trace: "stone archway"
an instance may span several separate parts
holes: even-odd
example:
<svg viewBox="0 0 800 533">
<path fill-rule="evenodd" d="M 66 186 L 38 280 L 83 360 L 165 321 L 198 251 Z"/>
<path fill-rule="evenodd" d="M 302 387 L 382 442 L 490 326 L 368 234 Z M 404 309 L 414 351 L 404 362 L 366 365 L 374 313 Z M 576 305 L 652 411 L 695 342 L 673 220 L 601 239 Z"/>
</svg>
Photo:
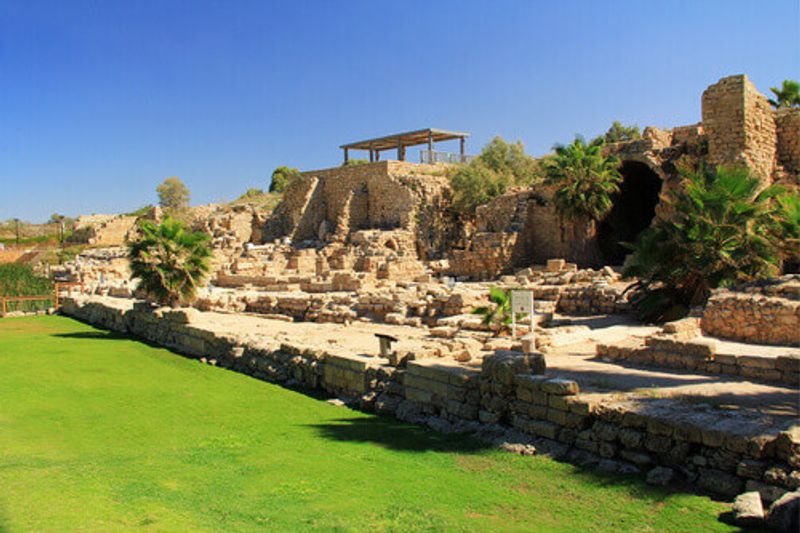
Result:
<svg viewBox="0 0 800 533">
<path fill-rule="evenodd" d="M 620 188 L 620 193 L 616 196 L 612 209 L 605 219 L 598 224 L 597 236 L 602 262 L 608 265 L 622 265 L 629 250 L 620 243 L 633 243 L 640 233 L 649 226 L 655 216 L 663 181 L 650 165 L 639 161 L 628 160 L 621 163 L 620 172 L 623 178 Z"/>
</svg>

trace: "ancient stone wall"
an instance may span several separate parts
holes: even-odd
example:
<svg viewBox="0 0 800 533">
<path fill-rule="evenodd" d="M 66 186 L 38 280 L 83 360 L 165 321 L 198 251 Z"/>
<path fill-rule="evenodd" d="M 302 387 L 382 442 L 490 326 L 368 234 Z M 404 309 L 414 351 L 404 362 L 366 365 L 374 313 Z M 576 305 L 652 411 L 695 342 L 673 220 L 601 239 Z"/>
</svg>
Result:
<svg viewBox="0 0 800 533">
<path fill-rule="evenodd" d="M 735 412 L 691 408 L 689 404 L 654 398 L 621 398 L 616 395 L 582 394 L 576 381 L 531 374 L 528 355 L 502 350 L 484 358 L 480 369 L 427 360 L 410 361 L 405 369 L 392 366 L 386 359 L 329 353 L 260 338 L 240 338 L 226 334 L 218 334 L 193 326 L 195 310 L 153 310 L 142 304 L 114 306 L 82 297 L 66 301 L 62 312 L 90 323 L 117 331 L 130 333 L 197 359 L 273 382 L 355 397 L 354 405 L 416 423 L 426 423 L 439 430 L 477 430 L 481 424 L 504 424 L 536 438 L 536 446 L 581 465 L 594 465 L 607 472 L 632 473 L 648 471 L 648 476 L 682 477 L 705 491 L 732 498 L 744 489 L 757 491 L 769 502 L 800 486 L 800 435 L 796 430 L 780 431 L 765 425 L 763 419 L 749 419 Z"/>
<path fill-rule="evenodd" d="M 696 337 L 685 339 L 677 335 L 659 335 L 650 336 L 645 339 L 633 338 L 611 344 L 597 344 L 597 356 L 614 361 L 624 360 L 639 365 L 678 369 L 709 374 L 720 374 L 740 376 L 745 379 L 795 385 L 800 384 L 800 359 L 790 354 L 774 356 L 722 353 L 718 351 L 717 342 L 713 339 L 702 337 Z"/>
<path fill-rule="evenodd" d="M 101 247 L 122 246 L 129 234 L 135 229 L 136 217 L 124 215 L 84 215 L 77 218 L 73 234 L 69 240 L 75 242 Z"/>
<path fill-rule="evenodd" d="M 563 219 L 549 200 L 553 192 L 543 186 L 539 186 L 532 190 L 513 190 L 494 199 L 476 210 L 476 230 L 464 249 L 452 249 L 450 255 L 450 271 L 452 275 L 474 279 L 483 280 L 536 264 L 543 264 L 553 258 L 561 258 L 583 265 L 595 265 L 598 260 L 598 251 L 595 239 L 596 227 L 592 222 L 571 221 Z"/>
<path fill-rule="evenodd" d="M 800 173 L 800 109 L 796 108 L 786 108 L 775 111 L 775 118 L 777 129 L 777 153 L 778 163 L 782 166 L 784 171 L 788 174 L 788 181 L 798 184 L 798 173 Z"/>
<path fill-rule="evenodd" d="M 310 240 L 344 242 L 353 231 L 368 229 L 415 229 L 417 209 L 420 202 L 442 194 L 448 183 L 443 165 L 420 165 L 395 161 L 383 161 L 368 164 L 345 166 L 306 172 L 288 188 L 281 203 L 268 223 L 264 237 L 265 241 L 286 237 L 296 241 Z"/>
<path fill-rule="evenodd" d="M 744 75 L 725 77 L 704 91 L 702 98 L 702 119 L 703 129 L 708 140 L 708 158 L 710 163 L 728 165 L 743 164 L 748 166 L 767 182 L 771 182 L 772 176 L 776 166 L 776 149 L 777 141 L 775 121 L 772 110 L 767 100 Z"/>
<path fill-rule="evenodd" d="M 733 290 L 720 289 L 711 296 L 705 308 L 702 323 L 703 331 L 711 335 L 748 342 L 778 345 L 791 345 L 800 346 L 800 275 L 789 275 L 776 281 L 772 281 L 743 286 Z"/>
</svg>

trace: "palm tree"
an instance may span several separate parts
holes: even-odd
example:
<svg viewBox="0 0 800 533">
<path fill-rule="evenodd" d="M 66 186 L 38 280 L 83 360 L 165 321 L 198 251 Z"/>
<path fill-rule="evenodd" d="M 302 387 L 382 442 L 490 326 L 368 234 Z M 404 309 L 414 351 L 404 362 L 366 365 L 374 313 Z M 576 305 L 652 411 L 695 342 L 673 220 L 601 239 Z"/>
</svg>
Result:
<svg viewBox="0 0 800 533">
<path fill-rule="evenodd" d="M 745 168 L 718 167 L 684 174 L 684 186 L 671 194 L 666 200 L 674 209 L 674 216 L 668 219 L 660 219 L 642 234 L 632 248 L 634 253 L 625 267 L 625 275 L 640 278 L 635 287 L 634 303 L 642 318 L 661 320 L 674 318 L 690 307 L 704 304 L 712 289 L 771 276 L 778 273 L 782 262 L 796 252 L 800 227 L 800 198 L 775 185 L 761 190 L 761 182 Z"/>
<path fill-rule="evenodd" d="M 558 145 L 554 146 L 555 154 L 544 161 L 547 184 L 555 187 L 553 202 L 561 218 L 561 241 L 569 240 L 574 260 L 590 264 L 599 263 L 599 250 L 596 242 L 590 237 L 594 234 L 595 222 L 605 217 L 613 207 L 613 197 L 619 193 L 622 180 L 618 159 L 602 155 L 603 139 L 599 138 L 587 144 L 582 137 L 577 136 L 570 145 Z M 575 234 L 568 240 L 565 235 L 567 220 L 574 222 L 572 229 Z"/>
<path fill-rule="evenodd" d="M 203 281 L 210 269 L 209 262 L 211 251 L 208 245 L 210 237 L 204 233 L 188 231 L 180 221 L 167 217 L 160 225 L 148 220 L 142 220 L 139 225 L 141 236 L 129 245 L 129 258 L 133 278 L 139 278 L 141 288 L 159 304 L 175 307 L 188 302 L 194 298 L 197 288 Z"/>
<path fill-rule="evenodd" d="M 555 157 L 546 161 L 547 183 L 556 186 L 553 201 L 560 213 L 568 219 L 577 219 L 586 218 L 597 221 L 603 218 L 611 209 L 613 205 L 612 197 L 618 193 L 622 178 L 618 169 L 619 161 L 614 157 L 602 155 L 603 142 L 598 140 L 588 144 L 578 135 L 570 145 L 555 145 Z"/>
<path fill-rule="evenodd" d="M 781 108 L 800 107 L 800 83 L 794 80 L 787 79 L 782 82 L 782 87 L 779 89 L 774 87 L 770 89 L 775 96 L 775 99 L 770 99 L 769 102 L 774 108 Z"/>
</svg>

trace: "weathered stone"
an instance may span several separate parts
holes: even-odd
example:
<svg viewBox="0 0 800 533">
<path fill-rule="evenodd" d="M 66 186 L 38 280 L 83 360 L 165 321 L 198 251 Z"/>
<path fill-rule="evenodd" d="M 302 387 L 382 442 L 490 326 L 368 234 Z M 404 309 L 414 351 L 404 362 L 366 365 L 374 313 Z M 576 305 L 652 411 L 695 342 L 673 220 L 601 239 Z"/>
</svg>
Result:
<svg viewBox="0 0 800 533">
<path fill-rule="evenodd" d="M 619 433 L 619 440 L 622 445 L 629 449 L 639 449 L 643 443 L 644 437 L 644 433 L 628 428 L 622 428 Z"/>
<path fill-rule="evenodd" d="M 784 495 L 770 506 L 767 518 L 767 524 L 773 529 L 777 531 L 789 533 L 795 533 L 800 530 L 800 491 L 795 491 Z"/>
<path fill-rule="evenodd" d="M 675 473 L 673 469 L 659 466 L 648 471 L 646 479 L 647 483 L 652 485 L 665 486 L 669 484 L 674 477 Z"/>
<path fill-rule="evenodd" d="M 606 423 L 597 421 L 593 426 L 593 431 L 599 440 L 608 441 L 612 441 L 616 440 L 618 436 L 620 431 L 619 427 L 613 424 Z"/>
<path fill-rule="evenodd" d="M 760 461 L 749 459 L 743 459 L 737 466 L 737 475 L 750 479 L 757 480 L 761 479 L 766 469 L 766 465 Z"/>
<path fill-rule="evenodd" d="M 788 475 L 785 469 L 776 466 L 767 469 L 764 473 L 763 477 L 763 481 L 769 484 L 774 485 L 785 486 Z"/>
<path fill-rule="evenodd" d="M 554 378 L 541 382 L 541 390 L 549 394 L 562 395 L 577 395 L 580 390 L 576 381 L 559 378 Z"/>
<path fill-rule="evenodd" d="M 731 498 L 740 493 L 743 485 L 743 481 L 734 475 L 713 469 L 701 469 L 697 482 L 698 487 L 707 492 Z"/>
<path fill-rule="evenodd" d="M 672 440 L 668 437 L 653 435 L 647 435 L 645 438 L 645 448 L 652 452 L 663 454 L 669 452 L 672 447 Z"/>
<path fill-rule="evenodd" d="M 735 522 L 739 525 L 747 527 L 759 526 L 764 521 L 764 511 L 760 495 L 757 491 L 742 493 L 736 497 L 732 505 L 732 510 Z"/>
<path fill-rule="evenodd" d="M 598 443 L 598 452 L 600 456 L 606 458 L 610 458 L 615 455 L 617 450 L 617 446 L 610 442 L 601 441 L 603 442 Z"/>
<path fill-rule="evenodd" d="M 754 480 L 748 480 L 745 485 L 745 490 L 749 492 L 752 491 L 758 491 L 764 504 L 769 504 L 777 500 L 788 492 L 786 489 L 772 485 L 770 485 Z"/>
<path fill-rule="evenodd" d="M 620 457 L 630 462 L 640 466 L 647 465 L 652 463 L 652 459 L 647 453 L 628 450 L 620 450 L 619 453 Z"/>
</svg>

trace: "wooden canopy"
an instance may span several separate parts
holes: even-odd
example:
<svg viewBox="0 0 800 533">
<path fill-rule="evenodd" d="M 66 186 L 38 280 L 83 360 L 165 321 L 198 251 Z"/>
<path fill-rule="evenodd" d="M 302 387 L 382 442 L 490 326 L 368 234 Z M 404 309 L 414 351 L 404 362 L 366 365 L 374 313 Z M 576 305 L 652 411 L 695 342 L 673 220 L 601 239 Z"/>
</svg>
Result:
<svg viewBox="0 0 800 533">
<path fill-rule="evenodd" d="M 398 160 L 405 161 L 405 147 L 427 144 L 428 150 L 432 152 L 434 143 L 443 141 L 460 139 L 460 154 L 464 157 L 465 140 L 469 135 L 469 133 L 451 131 L 432 128 L 424 129 L 389 135 L 341 145 L 340 147 L 344 152 L 344 162 L 349 161 L 349 150 L 368 150 L 370 154 L 370 161 L 380 160 L 380 151 L 392 149 L 397 149 Z"/>
</svg>

